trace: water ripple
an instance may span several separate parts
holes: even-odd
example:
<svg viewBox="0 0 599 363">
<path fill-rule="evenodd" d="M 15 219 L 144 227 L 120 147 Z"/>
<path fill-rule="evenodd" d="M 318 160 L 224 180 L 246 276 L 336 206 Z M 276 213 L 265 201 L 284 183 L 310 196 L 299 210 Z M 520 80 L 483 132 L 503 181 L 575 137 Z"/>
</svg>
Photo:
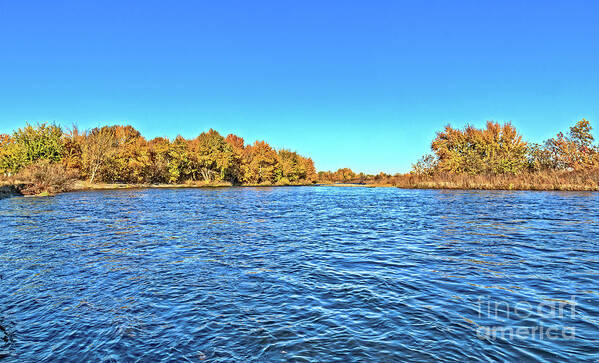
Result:
<svg viewBox="0 0 599 363">
<path fill-rule="evenodd" d="M 299 187 L 293 188 L 158 189 L 67 193 L 53 198 L 15 198 L 0 200 L 0 351 L 0 358 L 9 361 L 250 361 L 416 361 L 525 360 L 546 361 L 599 359 L 599 257 L 599 193 L 406 190 L 357 188 Z M 509 336 L 505 329 L 554 328 L 552 336 Z M 576 329 L 573 340 L 556 333 L 569 328 Z M 491 328 L 502 328 L 503 335 L 483 334 Z M 561 315 L 551 311 L 552 305 L 566 307 Z M 575 310 L 567 304 L 575 299 Z"/>
</svg>

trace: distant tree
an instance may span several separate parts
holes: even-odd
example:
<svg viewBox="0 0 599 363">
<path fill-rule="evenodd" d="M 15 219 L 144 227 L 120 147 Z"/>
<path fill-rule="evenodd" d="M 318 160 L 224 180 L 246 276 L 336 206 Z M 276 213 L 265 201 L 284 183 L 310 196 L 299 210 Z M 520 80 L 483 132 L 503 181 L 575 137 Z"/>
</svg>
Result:
<svg viewBox="0 0 599 363">
<path fill-rule="evenodd" d="M 431 148 L 437 159 L 436 169 L 443 172 L 478 174 L 484 173 L 499 174 L 509 173 L 515 174 L 523 170 L 527 164 L 527 159 L 526 155 L 527 145 L 511 124 L 507 123 L 503 125 L 493 122 L 487 122 L 486 129 L 477 129 L 472 126 L 467 126 L 464 130 L 454 129 L 450 126 L 446 126 L 445 130 L 437 133 L 437 137 L 432 143 Z"/>
<path fill-rule="evenodd" d="M 170 146 L 170 141 L 166 138 L 159 137 L 148 142 L 148 148 L 151 156 L 150 177 L 150 181 L 153 183 L 169 183 L 169 158 L 168 153 Z"/>
<path fill-rule="evenodd" d="M 94 182 L 100 168 L 104 166 L 116 151 L 116 137 L 115 128 L 113 127 L 104 126 L 100 128 L 94 128 L 88 134 L 87 132 L 82 145 L 82 163 L 90 182 Z"/>
<path fill-rule="evenodd" d="M 572 142 L 576 144 L 581 152 L 586 152 L 592 145 L 594 138 L 591 133 L 592 127 L 589 121 L 583 118 L 583 119 L 577 122 L 574 126 L 570 127 L 570 137 Z"/>
<path fill-rule="evenodd" d="M 244 180 L 244 169 L 243 165 L 244 161 L 244 156 L 246 153 L 246 148 L 245 144 L 244 139 L 238 136 L 233 134 L 229 134 L 225 140 L 232 148 L 233 152 L 233 161 L 230 169 L 231 181 L 233 183 L 242 183 Z"/>
<path fill-rule="evenodd" d="M 330 171 L 319 171 L 317 175 L 318 181 L 322 183 L 326 183 L 331 182 L 333 181 L 332 174 Z"/>
<path fill-rule="evenodd" d="M 431 175 L 435 173 L 437 166 L 438 160 L 436 156 L 431 154 L 428 154 L 424 156 L 414 164 L 412 166 L 412 173 L 419 175 Z"/>
<path fill-rule="evenodd" d="M 333 176 L 333 180 L 337 182 L 350 182 L 356 179 L 356 174 L 349 168 L 340 168 L 335 172 Z"/>
<path fill-rule="evenodd" d="M 249 183 L 275 183 L 280 177 L 280 168 L 276 151 L 274 151 L 265 141 L 256 141 L 253 145 L 246 147 L 242 168 L 244 169 L 244 182 Z"/>
<path fill-rule="evenodd" d="M 580 169 L 589 167 L 598 163 L 598 149 L 592 145 L 594 139 L 591 133 L 592 129 L 589 121 L 583 119 L 571 128 L 567 137 L 561 131 L 557 136 L 546 141 L 542 156 L 550 160 L 550 165 L 557 169 Z M 538 162 L 540 156 L 536 155 L 532 158 Z"/>
<path fill-rule="evenodd" d="M 309 182 L 317 178 L 313 161 L 289 150 L 274 151 L 264 140 L 247 146 L 241 137 L 231 134 L 225 138 L 212 128 L 189 141 L 180 136 L 171 141 L 165 138 L 156 138 L 148 142 L 139 131 L 129 125 L 105 126 L 82 132 L 75 126 L 66 133 L 58 126 L 43 124 L 34 127 L 29 125 L 9 135 L 0 135 L 0 173 L 5 174 L 15 173 L 33 163 L 27 174 L 39 176 L 46 170 L 56 171 L 58 167 L 68 172 L 69 178 L 87 179 L 91 182 L 156 183 L 177 183 L 200 180 L 208 182 L 228 181 L 232 183 L 263 183 L 268 184 Z M 45 162 L 36 163 L 39 159 Z"/>
<path fill-rule="evenodd" d="M 83 153 L 82 146 L 85 138 L 85 134 L 80 132 L 76 125 L 72 125 L 74 126 L 63 135 L 63 143 L 62 162 L 65 169 L 70 171 L 71 174 L 79 175 L 83 172 L 83 168 L 82 153 Z"/>
<path fill-rule="evenodd" d="M 300 162 L 303 166 L 302 167 L 305 172 L 305 180 L 309 182 L 313 182 L 317 180 L 317 176 L 316 171 L 313 160 L 311 158 L 301 157 L 300 158 Z"/>
<path fill-rule="evenodd" d="M 0 134 L 0 174 L 8 174 L 12 173 L 12 166 L 15 162 L 11 160 L 13 156 L 12 153 L 12 149 L 13 141 L 9 134 Z"/>
<path fill-rule="evenodd" d="M 593 145 L 594 138 L 592 135 L 592 127 L 589 121 L 583 118 L 570 128 L 569 137 L 574 146 L 576 156 L 574 157 L 575 163 L 574 168 L 585 168 L 594 164 L 595 158 L 598 151 Z"/>
<path fill-rule="evenodd" d="M 179 135 L 175 139 L 169 146 L 168 159 L 169 183 L 178 183 L 184 180 L 189 179 L 196 180 L 197 170 L 191 156 L 190 148 L 187 141 L 183 137 Z"/>
<path fill-rule="evenodd" d="M 43 123 L 36 126 L 27 125 L 23 128 L 20 128 L 13 133 L 12 137 L 3 136 L 2 158 L 0 161 L 0 168 L 7 172 L 14 173 L 38 160 L 47 160 L 51 162 L 57 162 L 61 160 L 63 149 L 63 134 L 62 130 L 59 126 Z"/>
<path fill-rule="evenodd" d="M 233 134 L 228 134 L 225 140 L 225 141 L 233 147 L 233 149 L 239 150 L 241 151 L 245 148 L 244 139 L 238 136 Z"/>
<path fill-rule="evenodd" d="M 114 151 L 107 160 L 106 165 L 103 169 L 102 176 L 105 181 L 131 183 L 147 183 L 151 181 L 152 175 L 152 155 L 148 143 L 138 130 L 129 125 L 124 126 L 113 126 L 115 138 L 115 147 Z"/>
<path fill-rule="evenodd" d="M 387 174 L 383 172 L 380 172 L 380 173 L 374 176 L 373 179 L 375 182 L 380 183 L 381 183 L 390 178 L 390 175 Z M 366 176 L 364 176 L 363 179 L 366 179 Z"/>
<path fill-rule="evenodd" d="M 233 149 L 217 131 L 212 129 L 199 135 L 192 144 L 192 151 L 196 154 L 196 158 L 198 165 L 198 169 L 204 181 L 224 180 L 231 179 L 231 172 L 233 168 L 234 157 L 234 153 Z"/>
<path fill-rule="evenodd" d="M 545 145 L 540 144 L 536 143 L 529 143 L 527 147 L 528 168 L 532 171 L 537 171 L 554 169 L 558 168 L 557 162 L 555 158 L 549 148 Z"/>
<path fill-rule="evenodd" d="M 301 161 L 301 157 L 296 152 L 292 152 L 286 149 L 282 149 L 278 151 L 278 159 L 281 170 L 282 177 L 286 178 L 289 182 L 296 182 L 306 178 L 306 174 L 305 165 Z"/>
</svg>

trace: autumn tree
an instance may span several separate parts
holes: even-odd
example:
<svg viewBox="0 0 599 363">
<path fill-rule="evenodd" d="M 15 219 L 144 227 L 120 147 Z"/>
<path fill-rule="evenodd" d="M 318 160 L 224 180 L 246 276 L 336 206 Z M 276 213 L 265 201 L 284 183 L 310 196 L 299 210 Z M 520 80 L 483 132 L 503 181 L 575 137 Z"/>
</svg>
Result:
<svg viewBox="0 0 599 363">
<path fill-rule="evenodd" d="M 412 165 L 412 173 L 419 175 L 433 175 L 437 169 L 438 160 L 436 156 L 431 154 L 428 154 L 420 158 L 416 163 Z"/>
<path fill-rule="evenodd" d="M 502 125 L 494 122 L 487 122 L 486 129 L 478 129 L 472 126 L 468 126 L 463 130 L 455 129 L 447 125 L 444 131 L 438 132 L 436 137 L 431 146 L 436 158 L 436 167 L 440 172 L 478 174 L 484 173 L 499 174 L 510 173 L 514 174 L 523 170 L 527 165 L 527 145 L 512 125 L 508 123 Z"/>
<path fill-rule="evenodd" d="M 116 151 L 116 137 L 115 128 L 113 127 L 103 126 L 105 127 L 95 128 L 85 134 L 82 144 L 82 163 L 86 176 L 89 177 L 89 181 L 93 183 L 95 180 L 99 170 L 107 163 Z"/>
<path fill-rule="evenodd" d="M 577 122 L 574 126 L 570 127 L 570 137 L 572 141 L 578 148 L 581 152 L 588 153 L 592 146 L 594 139 L 591 132 L 592 128 L 589 121 L 583 118 L 583 119 Z"/>
<path fill-rule="evenodd" d="M 9 134 L 0 134 L 0 174 L 7 174 L 11 173 L 11 165 L 14 163 L 10 160 L 12 157 L 11 150 L 10 148 L 12 144 L 12 140 Z"/>
<path fill-rule="evenodd" d="M 339 182 L 349 182 L 353 181 L 356 177 L 356 174 L 349 168 L 340 168 L 334 173 L 333 177 L 334 181 Z"/>
<path fill-rule="evenodd" d="M 327 183 L 333 182 L 338 183 L 344 183 L 351 182 L 355 181 L 358 177 L 350 168 L 341 168 L 334 172 L 328 171 L 322 171 L 318 172 L 318 175 L 313 175 L 311 180 L 316 180 Z M 313 164 L 309 158 L 310 165 L 313 167 Z"/>
<path fill-rule="evenodd" d="M 59 126 L 42 124 L 35 127 L 28 125 L 10 135 L 0 135 L 0 173 L 7 174 L 16 172 L 40 160 L 46 160 L 30 170 L 30 175 L 42 175 L 44 170 L 55 170 L 57 166 L 71 175 L 94 182 L 153 183 L 178 183 L 200 180 L 207 182 L 256 183 L 273 184 L 279 182 L 283 184 L 309 182 L 317 178 L 313 160 L 285 149 L 276 152 L 264 140 L 247 147 L 242 137 L 231 134 L 225 138 L 212 128 L 190 141 L 180 136 L 171 141 L 166 138 L 156 138 L 148 142 L 139 131 L 129 125 L 105 126 L 82 132 L 75 126 L 65 134 Z"/>
<path fill-rule="evenodd" d="M 278 151 L 278 159 L 281 171 L 281 176 L 286 179 L 286 182 L 296 182 L 306 177 L 305 165 L 301 163 L 300 156 L 296 152 L 292 152 L 286 149 L 282 149 Z"/>
<path fill-rule="evenodd" d="M 233 153 L 233 162 L 230 171 L 231 179 L 232 183 L 242 183 L 244 179 L 244 169 L 242 165 L 244 161 L 245 149 L 245 144 L 244 139 L 238 136 L 233 134 L 229 134 L 224 140 L 231 146 Z"/>
<path fill-rule="evenodd" d="M 327 183 L 328 182 L 332 182 L 333 180 L 332 173 L 329 171 L 319 171 L 317 175 L 317 178 L 319 182 Z"/>
<path fill-rule="evenodd" d="M 152 166 L 151 153 L 147 142 L 138 130 L 129 125 L 124 126 L 113 126 L 115 138 L 115 149 L 108 159 L 107 164 L 103 171 L 103 179 L 112 182 L 137 183 L 146 183 L 150 182 L 152 173 L 151 170 Z"/>
<path fill-rule="evenodd" d="M 300 164 L 301 164 L 305 174 L 304 179 L 308 182 L 312 182 L 317 180 L 316 168 L 312 159 L 308 157 L 308 158 L 304 157 L 300 157 Z"/>
<path fill-rule="evenodd" d="M 271 148 L 265 141 L 256 141 L 253 145 L 246 147 L 243 160 L 244 182 L 256 184 L 259 183 L 275 183 L 280 176 L 280 168 L 276 151 Z"/>
<path fill-rule="evenodd" d="M 539 163 L 540 157 L 543 156 L 549 160 L 548 164 L 557 169 L 579 169 L 588 167 L 598 163 L 598 149 L 592 145 L 594 139 L 591 133 L 592 129 L 589 121 L 582 119 L 569 129 L 569 135 L 564 135 L 561 131 L 556 137 L 550 139 L 545 142 L 545 149 L 543 153 L 539 152 L 533 156 L 533 161 Z"/>
<path fill-rule="evenodd" d="M 167 153 L 168 159 L 169 183 L 176 183 L 191 179 L 195 180 L 197 172 L 191 156 L 191 152 L 187 141 L 183 137 L 179 135 L 175 139 L 170 145 Z"/>
<path fill-rule="evenodd" d="M 149 174 L 150 182 L 155 183 L 169 183 L 169 158 L 168 154 L 170 147 L 170 143 L 169 139 L 162 137 L 152 139 L 148 143 L 148 147 L 151 157 L 151 165 Z"/>
<path fill-rule="evenodd" d="M 198 169 L 204 181 L 210 182 L 216 180 L 223 181 L 221 180 L 231 179 L 231 172 L 233 168 L 233 164 L 235 160 L 233 148 L 217 131 L 212 129 L 199 135 L 194 141 L 192 151 L 196 154 L 196 158 L 198 165 Z"/>
</svg>

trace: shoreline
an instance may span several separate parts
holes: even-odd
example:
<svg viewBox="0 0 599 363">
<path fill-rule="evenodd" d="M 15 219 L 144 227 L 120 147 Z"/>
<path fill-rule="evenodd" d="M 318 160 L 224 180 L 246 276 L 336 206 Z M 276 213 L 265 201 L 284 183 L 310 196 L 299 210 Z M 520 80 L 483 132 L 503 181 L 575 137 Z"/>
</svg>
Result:
<svg viewBox="0 0 599 363">
<path fill-rule="evenodd" d="M 551 186 L 545 185 L 534 186 L 517 188 L 517 187 L 508 188 L 500 186 L 485 185 L 466 187 L 448 182 L 440 183 L 442 182 L 418 183 L 415 185 L 401 185 L 365 183 L 328 183 L 275 185 L 255 184 L 233 185 L 229 183 L 207 184 L 144 184 L 104 183 L 91 183 L 78 181 L 70 188 L 63 192 L 54 194 L 44 193 L 33 195 L 24 195 L 21 191 L 23 184 L 9 184 L 0 186 L 0 199 L 16 196 L 33 197 L 40 197 L 53 196 L 57 194 L 73 192 L 94 191 L 99 191 L 149 189 L 199 189 L 204 188 L 208 189 L 225 188 L 265 188 L 310 186 L 317 187 L 371 188 L 388 188 L 409 189 L 432 190 L 489 191 L 537 191 L 560 192 L 599 192 L 599 188 L 581 186 L 579 185 L 555 185 Z"/>
<path fill-rule="evenodd" d="M 6 198 L 8 198 L 14 196 L 22 196 L 22 193 L 20 193 L 20 189 L 18 185 L 14 185 L 11 184 L 7 185 L 0 185 L 0 200 Z"/>
<path fill-rule="evenodd" d="M 515 187 L 511 188 L 499 186 L 465 187 L 458 185 L 452 185 L 448 183 L 450 185 L 418 185 L 412 186 L 381 184 L 383 185 L 375 184 L 364 184 L 362 185 L 349 183 L 351 184 L 317 184 L 314 186 L 345 187 L 383 188 L 389 188 L 423 190 L 450 190 L 473 191 L 536 191 L 559 192 L 599 192 L 599 188 L 586 188 L 567 186 L 541 187 L 525 187 L 519 188 Z"/>
<path fill-rule="evenodd" d="M 297 184 L 279 185 L 275 184 L 271 185 L 261 184 L 252 184 L 234 185 L 230 183 L 208 183 L 186 184 L 145 184 L 107 183 L 98 183 L 76 182 L 73 187 L 69 189 L 69 192 L 76 191 L 105 190 L 116 190 L 139 189 L 188 189 L 211 188 L 221 188 L 244 187 L 285 187 L 308 186 L 313 184 Z"/>
<path fill-rule="evenodd" d="M 64 193 L 90 191 L 99 191 L 147 189 L 199 189 L 204 188 L 208 189 L 241 187 L 246 188 L 262 188 L 311 186 L 315 184 L 274 184 L 270 185 L 264 184 L 251 184 L 235 185 L 228 183 L 221 183 L 173 184 L 137 184 L 115 183 L 92 183 L 80 181 L 76 181 L 73 185 L 66 190 L 54 194 L 46 192 L 38 194 L 23 194 L 22 191 L 25 187 L 25 183 L 0 185 L 0 199 L 8 198 L 13 196 L 34 197 L 41 197 L 52 196 Z"/>
</svg>

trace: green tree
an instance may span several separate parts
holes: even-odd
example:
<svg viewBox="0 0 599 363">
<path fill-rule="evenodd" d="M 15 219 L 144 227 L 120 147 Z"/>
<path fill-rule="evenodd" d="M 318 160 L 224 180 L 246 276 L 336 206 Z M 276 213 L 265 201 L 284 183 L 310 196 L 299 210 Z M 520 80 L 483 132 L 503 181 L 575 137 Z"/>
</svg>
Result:
<svg viewBox="0 0 599 363">
<path fill-rule="evenodd" d="M 0 134 L 0 174 L 8 174 L 12 173 L 12 166 L 14 163 L 13 159 L 13 141 L 9 134 Z"/>
<path fill-rule="evenodd" d="M 196 153 L 199 171 L 204 181 L 225 180 L 232 180 L 233 165 L 235 160 L 235 155 L 233 149 L 217 131 L 212 129 L 199 135 L 193 144 L 193 151 Z"/>
<path fill-rule="evenodd" d="M 0 167 L 7 172 L 14 173 L 38 160 L 47 160 L 51 162 L 60 162 L 63 150 L 63 134 L 62 130 L 59 126 L 43 123 L 34 127 L 28 124 L 24 128 L 20 128 L 14 132 L 11 138 L 5 139 L 2 154 L 2 160 L 0 160 Z"/>
</svg>

